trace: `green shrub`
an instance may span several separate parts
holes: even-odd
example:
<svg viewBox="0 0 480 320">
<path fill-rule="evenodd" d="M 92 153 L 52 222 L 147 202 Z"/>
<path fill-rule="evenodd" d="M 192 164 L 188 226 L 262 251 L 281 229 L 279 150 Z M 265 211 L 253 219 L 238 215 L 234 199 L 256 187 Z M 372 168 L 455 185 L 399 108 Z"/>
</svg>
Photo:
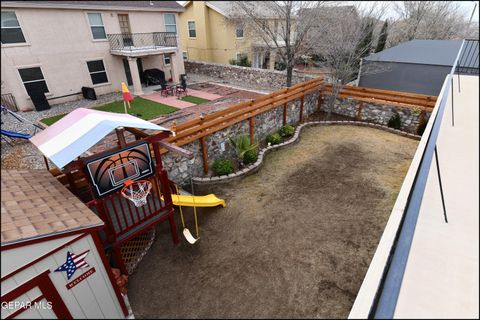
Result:
<svg viewBox="0 0 480 320">
<path fill-rule="evenodd" d="M 256 149 L 251 149 L 253 150 L 249 150 L 246 152 L 245 153 L 243 157 L 243 163 L 246 164 L 254 163 L 258 158 L 258 155 Z"/>
<path fill-rule="evenodd" d="M 390 119 L 389 119 L 388 123 L 388 127 L 391 127 L 395 129 L 400 129 L 401 127 L 401 119 L 399 114 L 398 113 L 394 113 Z"/>
<path fill-rule="evenodd" d="M 285 138 L 293 135 L 295 131 L 295 129 L 294 127 L 290 125 L 286 125 L 286 126 L 281 127 L 278 132 L 280 136 Z"/>
<path fill-rule="evenodd" d="M 250 137 L 251 136 L 243 134 L 245 135 L 240 135 L 230 139 L 231 144 L 233 145 L 236 150 L 237 155 L 240 160 L 244 162 L 244 154 L 249 151 L 258 149 L 257 148 L 258 144 L 251 144 L 250 141 Z"/>
<path fill-rule="evenodd" d="M 230 59 L 229 62 L 230 65 L 236 65 L 236 60 L 234 59 Z"/>
<path fill-rule="evenodd" d="M 266 139 L 266 142 L 271 144 L 272 145 L 279 144 L 281 141 L 281 136 L 277 133 L 273 133 L 275 134 L 268 135 Z"/>
<path fill-rule="evenodd" d="M 417 135 L 423 135 L 424 130 L 425 131 L 428 121 L 429 120 L 425 117 L 420 123 L 417 130 Z"/>
<path fill-rule="evenodd" d="M 216 175 L 227 175 L 234 172 L 234 168 L 233 161 L 229 159 L 221 159 L 217 160 L 213 163 L 212 168 Z"/>
</svg>

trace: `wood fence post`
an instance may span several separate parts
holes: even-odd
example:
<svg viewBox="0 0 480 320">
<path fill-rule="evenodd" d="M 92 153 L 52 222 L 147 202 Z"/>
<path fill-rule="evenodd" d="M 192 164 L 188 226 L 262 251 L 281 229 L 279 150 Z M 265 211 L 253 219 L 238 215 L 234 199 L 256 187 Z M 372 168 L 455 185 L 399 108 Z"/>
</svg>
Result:
<svg viewBox="0 0 480 320">
<path fill-rule="evenodd" d="M 283 125 L 284 127 L 287 123 L 287 122 L 288 102 L 286 102 L 283 107 Z"/>
<path fill-rule="evenodd" d="M 250 143 L 253 144 L 254 142 L 254 116 L 252 115 L 249 119 L 249 129 L 250 139 Z"/>
<path fill-rule="evenodd" d="M 427 110 L 423 109 L 421 114 L 420 117 L 419 122 L 417 126 L 416 132 L 418 132 L 419 129 L 426 116 L 426 111 Z"/>
<path fill-rule="evenodd" d="M 204 173 L 207 174 L 208 174 L 209 167 L 208 165 L 207 148 L 206 144 L 205 137 L 202 137 L 198 140 L 200 140 L 202 155 L 203 165 Z M 204 121 L 204 116 L 202 113 L 200 116 L 200 126 L 202 126 Z"/>
<path fill-rule="evenodd" d="M 304 95 L 302 95 L 301 100 L 300 111 L 299 122 L 300 124 L 303 120 L 303 116 L 304 102 Z"/>
<path fill-rule="evenodd" d="M 361 119 L 361 114 L 363 107 L 363 102 L 360 102 L 357 111 L 355 118 L 356 121 L 360 121 Z"/>
<path fill-rule="evenodd" d="M 323 101 L 323 99 L 320 91 L 319 90 L 319 94 L 317 102 L 317 112 L 320 112 L 321 110 L 321 105 Z"/>
</svg>

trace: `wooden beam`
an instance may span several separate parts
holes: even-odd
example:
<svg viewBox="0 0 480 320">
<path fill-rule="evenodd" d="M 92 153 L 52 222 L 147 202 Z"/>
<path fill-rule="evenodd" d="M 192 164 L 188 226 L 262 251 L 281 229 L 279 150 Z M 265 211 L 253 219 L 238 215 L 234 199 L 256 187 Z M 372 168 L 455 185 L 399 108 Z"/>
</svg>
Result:
<svg viewBox="0 0 480 320">
<path fill-rule="evenodd" d="M 355 120 L 360 120 L 361 118 L 361 113 L 363 108 L 363 104 L 362 100 L 359 104 L 359 106 L 357 110 L 356 117 L 355 115 Z"/>
<path fill-rule="evenodd" d="M 303 122 L 303 118 L 304 102 L 304 95 L 302 95 L 301 100 L 300 110 L 299 121 L 301 123 Z"/>
<path fill-rule="evenodd" d="M 200 139 L 202 154 L 203 165 L 204 173 L 207 174 L 208 174 L 209 168 L 208 163 L 207 152 L 207 148 L 205 140 L 205 137 L 201 137 Z"/>
<path fill-rule="evenodd" d="M 126 142 L 124 134 L 125 129 L 121 128 L 117 128 L 115 129 L 117 137 L 117 142 L 120 148 L 122 148 L 126 146 Z"/>
<path fill-rule="evenodd" d="M 254 124 L 254 118 L 253 116 L 249 118 L 249 126 L 250 142 L 252 144 L 254 144 L 254 129 L 255 131 Z"/>
<path fill-rule="evenodd" d="M 283 107 L 283 125 L 284 127 L 287 123 L 287 119 L 288 107 L 288 102 L 286 102 Z"/>
<path fill-rule="evenodd" d="M 171 144 L 165 141 L 158 141 L 159 146 L 164 148 L 170 151 L 180 155 L 186 157 L 190 159 L 194 157 L 193 152 L 190 151 L 180 147 L 173 144 Z"/>
</svg>

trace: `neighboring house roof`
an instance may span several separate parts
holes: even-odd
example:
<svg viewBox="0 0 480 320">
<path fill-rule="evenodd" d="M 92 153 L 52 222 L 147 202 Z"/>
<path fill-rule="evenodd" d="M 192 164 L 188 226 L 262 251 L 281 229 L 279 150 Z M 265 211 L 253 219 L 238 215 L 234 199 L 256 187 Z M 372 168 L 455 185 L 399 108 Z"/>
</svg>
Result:
<svg viewBox="0 0 480 320">
<path fill-rule="evenodd" d="M 20 242 L 54 235 L 103 226 L 103 221 L 46 170 L 1 170 L 1 247 Z"/>
<path fill-rule="evenodd" d="M 113 10 L 118 9 L 138 11 L 176 11 L 180 12 L 184 10 L 182 6 L 175 1 L 2 1 L 2 7 L 34 7 L 57 8 L 84 9 L 96 8 L 97 9 Z"/>
<path fill-rule="evenodd" d="M 363 60 L 370 61 L 392 62 L 434 65 L 452 66 L 462 43 L 462 40 L 412 40 L 382 51 L 368 56 Z"/>
<path fill-rule="evenodd" d="M 170 130 L 134 116 L 127 114 L 123 114 L 107 112 L 83 108 L 78 108 L 71 112 L 51 126 L 33 136 L 30 140 L 40 151 L 58 167 L 62 168 L 66 165 L 80 156 L 113 130 L 120 127 L 129 127 L 143 129 L 149 129 L 161 131 L 170 131 Z"/>
<path fill-rule="evenodd" d="M 231 16 L 236 14 L 233 1 L 205 1 L 206 6 L 226 17 Z M 266 18 L 273 18 L 279 15 L 268 7 L 263 2 L 259 1 L 260 2 L 252 2 L 252 5 L 255 10 Z M 182 6 L 185 7 L 192 3 L 192 1 L 186 1 Z"/>
</svg>

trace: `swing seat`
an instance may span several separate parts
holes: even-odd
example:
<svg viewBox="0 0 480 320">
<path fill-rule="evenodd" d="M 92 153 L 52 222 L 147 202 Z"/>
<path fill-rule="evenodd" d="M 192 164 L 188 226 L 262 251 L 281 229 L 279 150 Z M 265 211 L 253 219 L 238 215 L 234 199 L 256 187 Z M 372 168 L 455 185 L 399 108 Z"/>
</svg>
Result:
<svg viewBox="0 0 480 320">
<path fill-rule="evenodd" d="M 199 240 L 199 238 L 195 239 L 191 233 L 190 233 L 189 229 L 185 228 L 184 227 L 183 234 L 184 236 L 187 241 L 191 244 L 193 244 Z"/>
</svg>

